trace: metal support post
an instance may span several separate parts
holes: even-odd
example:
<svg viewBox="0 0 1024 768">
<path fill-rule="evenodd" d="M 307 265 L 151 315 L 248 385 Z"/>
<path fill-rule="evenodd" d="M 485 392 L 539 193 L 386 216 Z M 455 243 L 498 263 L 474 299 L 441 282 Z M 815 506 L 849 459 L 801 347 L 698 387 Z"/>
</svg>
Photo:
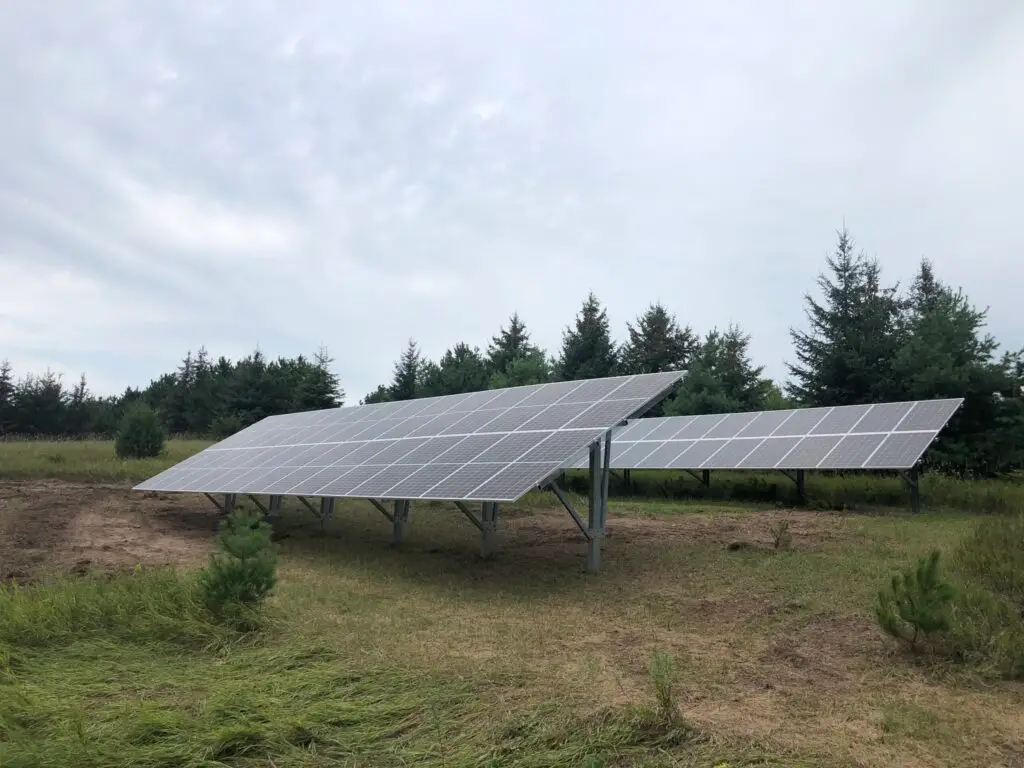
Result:
<svg viewBox="0 0 1024 768">
<path fill-rule="evenodd" d="M 491 557 L 493 553 L 494 543 L 494 535 L 496 527 L 497 508 L 497 504 L 490 502 L 482 502 L 481 509 L 481 556 L 486 559 Z"/>
<path fill-rule="evenodd" d="M 225 515 L 229 515 L 233 513 L 235 507 L 236 499 L 235 494 L 229 494 L 224 494 L 224 501 L 222 510 Z"/>
<path fill-rule="evenodd" d="M 911 504 L 912 512 L 917 515 L 920 511 L 919 475 L 917 467 L 902 473 L 902 475 L 909 489 L 911 497 Z"/>
<path fill-rule="evenodd" d="M 410 512 L 411 504 L 411 500 L 394 500 L 394 509 L 392 521 L 393 525 L 393 543 L 398 546 L 402 543 Z"/>
<path fill-rule="evenodd" d="M 626 494 L 631 496 L 632 494 L 631 469 L 623 469 L 623 481 L 625 488 Z"/>
<path fill-rule="evenodd" d="M 701 483 L 706 487 L 710 487 L 710 470 L 704 469 L 706 470 L 702 470 Z"/>
<path fill-rule="evenodd" d="M 335 503 L 335 499 L 332 497 L 321 497 L 320 512 L 319 516 L 320 520 L 321 531 L 323 531 L 327 522 L 333 515 Z"/>
<path fill-rule="evenodd" d="M 796 482 L 797 498 L 802 503 L 806 500 L 805 487 L 805 471 L 801 469 L 796 471 Z"/>
<path fill-rule="evenodd" d="M 282 508 L 282 496 L 278 495 L 271 495 L 269 498 L 269 508 L 270 516 L 275 517 L 280 517 Z"/>
<path fill-rule="evenodd" d="M 601 542 L 604 531 L 602 520 L 602 512 L 601 495 L 603 486 L 601 454 L 601 441 L 597 440 L 591 445 L 589 455 L 589 488 L 588 521 L 588 542 L 587 571 L 594 573 L 600 569 L 601 549 Z"/>
</svg>

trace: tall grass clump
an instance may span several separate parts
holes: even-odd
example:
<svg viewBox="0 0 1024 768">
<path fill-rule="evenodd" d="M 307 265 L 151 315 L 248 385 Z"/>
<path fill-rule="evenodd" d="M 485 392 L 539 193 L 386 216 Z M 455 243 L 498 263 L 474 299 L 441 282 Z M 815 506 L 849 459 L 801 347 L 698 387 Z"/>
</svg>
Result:
<svg viewBox="0 0 1024 768">
<path fill-rule="evenodd" d="M 258 609 L 276 585 L 277 554 L 271 538 L 271 528 L 259 515 L 248 512 L 239 506 L 221 523 L 217 538 L 218 551 L 212 555 L 209 565 L 198 578 L 207 608 L 218 618 L 241 629 L 254 629 L 259 623 Z"/>
<path fill-rule="evenodd" d="M 157 414 L 148 404 L 139 402 L 128 409 L 121 421 L 115 443 L 115 453 L 119 459 L 141 459 L 159 456 L 164 449 L 165 441 L 165 434 Z"/>
<path fill-rule="evenodd" d="M 193 580 L 182 576 L 171 569 L 136 569 L 133 573 L 108 577 L 69 578 L 27 586 L 0 587 L 0 646 L 19 647 L 46 647 L 69 643 L 75 640 L 99 635 L 131 642 L 164 641 L 207 644 L 221 633 L 208 621 Z"/>
</svg>

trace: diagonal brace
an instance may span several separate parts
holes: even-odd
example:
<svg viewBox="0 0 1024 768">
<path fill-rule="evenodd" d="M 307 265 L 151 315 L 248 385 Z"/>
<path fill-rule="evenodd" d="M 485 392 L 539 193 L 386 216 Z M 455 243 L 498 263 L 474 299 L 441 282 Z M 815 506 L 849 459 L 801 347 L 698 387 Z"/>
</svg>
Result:
<svg viewBox="0 0 1024 768">
<path fill-rule="evenodd" d="M 482 533 L 484 530 L 484 524 L 460 501 L 455 501 L 454 504 Z"/>
<path fill-rule="evenodd" d="M 209 493 L 204 493 L 204 496 L 222 513 L 224 513 L 224 506 L 219 502 Z"/>
<path fill-rule="evenodd" d="M 302 496 L 297 496 L 298 500 L 316 517 L 319 519 L 321 516 L 320 512 L 312 505 L 309 502 L 306 498 Z"/>
<path fill-rule="evenodd" d="M 394 524 L 394 518 L 392 514 L 385 508 L 381 502 L 375 499 L 368 499 L 373 506 L 379 511 L 390 521 Z"/>
<path fill-rule="evenodd" d="M 583 520 L 575 510 L 569 499 L 554 480 L 548 485 L 552 491 L 568 512 L 584 536 L 587 541 L 592 541 L 592 537 Z"/>
<path fill-rule="evenodd" d="M 251 494 L 247 494 L 247 496 L 259 510 L 260 510 L 264 517 L 270 516 L 270 512 L 255 496 Z"/>
</svg>

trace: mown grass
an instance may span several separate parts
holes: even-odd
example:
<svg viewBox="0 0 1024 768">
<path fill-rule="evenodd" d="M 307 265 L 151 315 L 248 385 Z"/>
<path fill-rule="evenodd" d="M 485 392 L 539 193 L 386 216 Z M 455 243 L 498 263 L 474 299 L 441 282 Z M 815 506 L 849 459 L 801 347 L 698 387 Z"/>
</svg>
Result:
<svg viewBox="0 0 1024 768">
<path fill-rule="evenodd" d="M 6 658 L 0 683 L 0 766 L 164 766 L 699 766 L 1010 765 L 1024 754 L 1023 696 L 1019 685 L 975 681 L 968 672 L 945 676 L 915 664 L 881 636 L 871 617 L 872 597 L 891 571 L 934 547 L 953 548 L 974 526 L 969 515 L 847 515 L 640 502 L 613 505 L 602 574 L 588 576 L 581 567 L 585 547 L 567 517 L 536 506 L 507 510 L 497 557 L 480 562 L 473 528 L 444 504 L 418 504 L 405 545 L 391 548 L 387 523 L 368 505 L 342 502 L 323 536 L 312 518 L 289 505 L 282 526 L 280 582 L 261 633 L 240 636 L 211 624 L 195 602 L 193 577 L 160 570 L 43 585 L 0 597 L 0 654 Z M 678 720 L 659 715 L 651 661 L 658 651 L 673 656 Z M 793 543 L 785 552 L 772 549 L 770 524 L 788 519 Z"/>
<path fill-rule="evenodd" d="M 632 497 L 655 500 L 745 503 L 780 506 L 798 505 L 814 509 L 849 510 L 910 506 L 909 492 L 901 477 L 879 473 L 836 475 L 806 474 L 806 500 L 799 505 L 793 482 L 780 473 L 713 472 L 707 487 L 686 473 L 675 471 L 633 470 L 628 489 L 617 472 L 613 477 L 609 492 L 621 499 Z M 45 478 L 101 482 L 142 481 L 208 446 L 210 441 L 169 439 L 163 456 L 142 460 L 121 460 L 115 456 L 112 441 L 95 440 L 83 441 L 0 441 L 0 479 L 34 479 Z M 960 510 L 978 513 L 1005 513 L 1024 509 L 1024 484 L 1019 477 L 1002 480 L 963 480 L 931 473 L 920 478 L 921 505 L 932 510 Z M 570 470 L 566 483 L 579 492 L 586 493 L 585 475 Z"/>
</svg>

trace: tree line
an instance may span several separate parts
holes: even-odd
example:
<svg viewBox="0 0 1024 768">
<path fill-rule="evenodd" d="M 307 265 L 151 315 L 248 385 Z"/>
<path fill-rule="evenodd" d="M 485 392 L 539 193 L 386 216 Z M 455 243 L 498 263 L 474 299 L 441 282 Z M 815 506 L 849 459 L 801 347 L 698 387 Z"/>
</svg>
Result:
<svg viewBox="0 0 1024 768">
<path fill-rule="evenodd" d="M 927 456 L 927 465 L 951 472 L 991 476 L 1024 467 L 1024 351 L 1005 351 L 985 329 L 986 311 L 975 308 L 963 292 L 942 282 L 925 258 L 908 288 L 884 283 L 880 263 L 856 251 L 852 236 L 843 228 L 817 282 L 817 295 L 805 295 L 806 327 L 790 330 L 794 358 L 787 363 L 788 381 L 773 382 L 749 355 L 750 335 L 735 324 L 698 333 L 657 302 L 628 323 L 622 343 L 614 340 L 606 308 L 590 292 L 553 355 L 535 344 L 523 319 L 516 312 L 483 349 L 460 340 L 435 361 L 424 357 L 413 338 L 395 363 L 391 380 L 371 392 L 360 402 L 375 403 L 553 381 L 678 370 L 688 371 L 675 393 L 647 415 L 697 414 L 963 396 L 966 402 Z M 9 364 L 0 365 L 0 435 L 112 435 L 126 407 L 141 400 L 156 409 L 168 433 L 223 436 L 269 415 L 342 405 L 346 399 L 325 349 L 308 358 L 268 360 L 258 351 L 234 363 L 222 357 L 214 362 L 203 348 L 142 390 L 129 389 L 120 396 L 100 398 L 90 395 L 84 377 L 70 390 L 52 373 L 15 380 Z"/>
</svg>

